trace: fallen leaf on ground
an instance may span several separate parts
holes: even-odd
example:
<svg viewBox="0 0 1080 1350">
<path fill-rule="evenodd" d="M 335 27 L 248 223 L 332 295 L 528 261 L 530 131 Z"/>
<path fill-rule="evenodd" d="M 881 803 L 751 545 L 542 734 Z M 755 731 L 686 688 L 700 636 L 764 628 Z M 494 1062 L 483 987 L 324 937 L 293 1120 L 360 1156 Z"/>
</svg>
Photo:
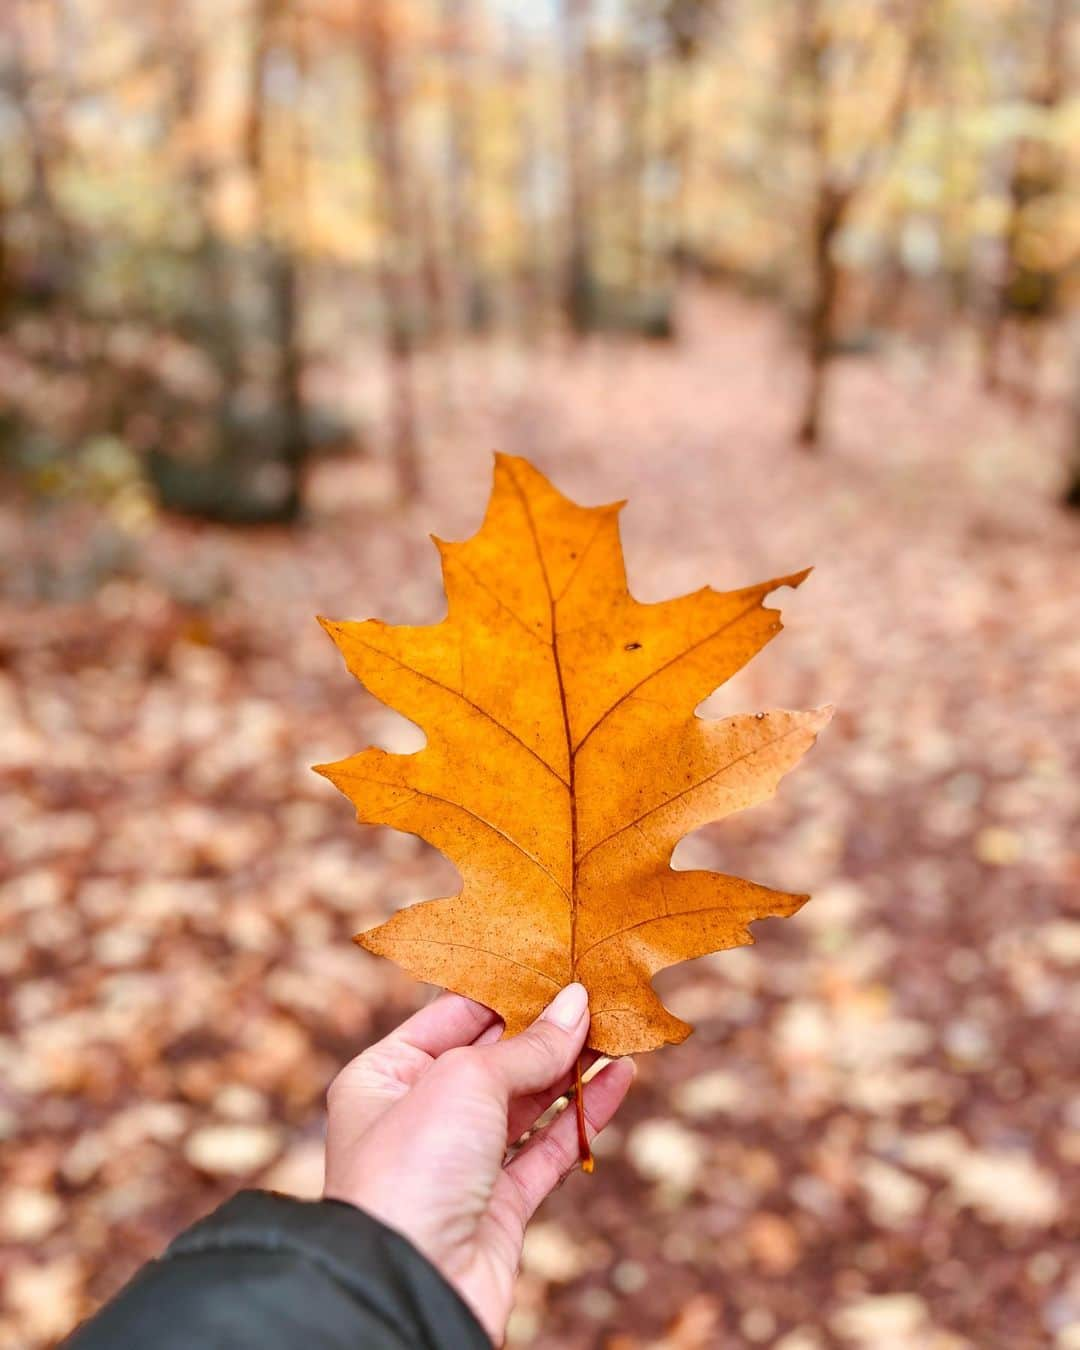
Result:
<svg viewBox="0 0 1080 1350">
<path fill-rule="evenodd" d="M 221 1124 L 206 1126 L 192 1134 L 185 1144 L 184 1153 L 189 1163 L 198 1170 L 212 1174 L 236 1174 L 250 1171 L 268 1164 L 280 1148 L 280 1131 L 270 1125 Z"/>
</svg>

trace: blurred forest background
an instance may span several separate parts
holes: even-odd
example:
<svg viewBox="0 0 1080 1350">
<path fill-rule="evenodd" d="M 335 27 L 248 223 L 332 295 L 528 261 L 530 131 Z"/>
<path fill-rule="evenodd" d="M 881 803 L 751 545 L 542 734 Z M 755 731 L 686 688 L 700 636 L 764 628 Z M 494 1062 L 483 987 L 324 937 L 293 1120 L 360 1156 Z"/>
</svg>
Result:
<svg viewBox="0 0 1080 1350">
<path fill-rule="evenodd" d="M 350 946 L 349 936 L 410 900 L 451 892 L 453 870 L 411 836 L 357 827 L 336 793 L 307 769 L 371 743 L 410 750 L 417 735 L 342 672 L 313 615 L 434 622 L 444 603 L 427 531 L 462 538 L 479 524 L 494 448 L 527 455 L 583 503 L 621 498 L 631 587 L 644 601 L 818 566 L 798 597 L 781 593 L 787 633 L 709 704 L 716 712 L 836 702 L 836 722 L 776 801 L 686 840 L 675 865 L 714 866 L 815 897 L 793 921 L 759 925 L 757 947 L 681 967 L 657 983 L 698 1034 L 642 1060 L 630 1103 L 603 1143 L 596 1177 L 571 1179 L 530 1232 L 511 1344 L 613 1350 L 1028 1350 L 1080 1348 L 1080 1285 L 1075 1266 L 1080 1107 L 1075 1071 L 1080 872 L 1080 12 L 1068 0 L 3 0 L 0 30 L 0 1350 L 50 1346 L 188 1222 L 245 1182 L 319 1193 L 323 1091 L 338 1066 L 426 996 L 412 980 Z"/>
<path fill-rule="evenodd" d="M 1065 349 L 1080 250 L 1080 105 L 1070 88 L 1071 0 L 802 0 L 540 0 L 257 0 L 136 6 L 121 0 L 10 0 L 0 24 L 0 317 L 3 321 L 3 459 L 42 492 L 115 491 L 133 508 L 137 481 L 164 507 L 242 521 L 292 518 L 300 508 L 310 458 L 341 451 L 390 455 L 403 498 L 419 491 L 424 427 L 461 393 L 453 356 L 459 343 L 498 335 L 529 351 L 552 334 L 612 333 L 678 342 L 681 292 L 690 280 L 769 297 L 787 318 L 807 365 L 791 403 L 793 438 L 806 448 L 827 446 L 832 357 L 845 353 L 873 358 L 899 342 L 930 364 L 959 328 L 974 337 L 984 387 L 1030 401 L 1080 390 L 1080 337 Z M 341 394 L 346 354 L 378 336 L 385 361 L 383 402 L 354 407 Z M 1079 412 L 1062 450 L 1065 495 L 1080 500 Z"/>
</svg>

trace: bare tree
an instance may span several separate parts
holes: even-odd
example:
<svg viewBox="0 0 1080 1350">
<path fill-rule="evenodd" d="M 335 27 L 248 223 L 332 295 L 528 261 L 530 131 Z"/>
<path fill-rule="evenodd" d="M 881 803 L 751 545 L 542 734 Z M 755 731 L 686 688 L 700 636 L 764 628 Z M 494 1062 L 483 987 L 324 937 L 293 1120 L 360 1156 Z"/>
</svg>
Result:
<svg viewBox="0 0 1080 1350">
<path fill-rule="evenodd" d="M 369 93 L 368 122 L 377 181 L 377 208 L 379 220 L 379 253 L 376 269 L 382 307 L 390 392 L 389 437 L 400 500 L 411 500 L 421 491 L 413 353 L 413 320 L 406 248 L 409 237 L 410 216 L 405 181 L 406 172 L 399 100 L 400 66 L 396 60 L 392 8 L 385 0 L 361 0 L 360 34 L 361 50 Z"/>
<path fill-rule="evenodd" d="M 473 50 L 475 17 L 471 0 L 443 0 L 442 11 L 447 78 L 446 121 L 446 180 L 448 215 L 448 245 L 451 263 L 447 297 L 451 311 L 451 330 L 462 334 L 474 327 L 479 316 L 481 278 L 477 259 L 478 229 L 475 207 L 474 151 L 477 123 L 472 75 L 477 59 Z"/>
<path fill-rule="evenodd" d="M 25 210 L 32 221 L 34 245 L 30 256 L 29 275 L 22 278 L 23 287 L 36 302 L 49 308 L 56 333 L 54 348 L 58 354 L 72 349 L 71 314 L 78 288 L 80 253 L 71 221 L 64 209 L 55 183 L 66 156 L 66 115 L 69 92 L 65 72 L 56 67 L 37 69 L 26 38 L 34 17 L 46 20 L 54 42 L 59 45 L 63 17 L 56 7 L 33 14 L 26 0 L 12 0 L 10 9 L 0 17 L 6 41 L 8 60 L 2 82 L 22 132 L 22 139 L 29 170 L 29 184 L 23 196 Z M 41 86 L 45 86 L 50 97 L 40 98 Z"/>
<path fill-rule="evenodd" d="M 662 0 L 661 15 L 669 47 L 676 63 L 677 79 L 671 82 L 667 107 L 662 114 L 666 129 L 666 154 L 676 176 L 671 213 L 672 223 L 668 234 L 669 248 L 677 266 L 683 266 L 690 254 L 688 225 L 691 175 L 695 146 L 695 122 L 693 100 L 695 67 L 704 43 L 712 7 L 711 0 Z"/>
<path fill-rule="evenodd" d="M 989 389 L 999 388 L 1003 339 L 1010 315 L 1020 320 L 1029 351 L 1032 376 L 1037 369 L 1039 322 L 1049 315 L 1054 305 L 1057 279 L 1053 267 L 1033 262 L 1025 246 L 1031 235 L 1031 218 L 1062 189 L 1065 158 L 1044 126 L 1040 132 L 1018 136 L 1012 146 L 1007 188 L 1008 216 L 1001 248 L 998 273 L 988 299 L 983 337 L 983 380 Z M 1024 91 L 1026 104 L 1048 116 L 1060 106 L 1067 92 L 1068 24 L 1069 0 L 1042 0 L 1041 6 L 1033 7 L 1038 45 L 1030 60 L 1030 70 Z M 1026 398 L 1032 393 L 1029 385 L 1023 392 Z"/>
<path fill-rule="evenodd" d="M 588 156 L 589 117 L 589 95 L 586 60 L 591 13 L 591 0 L 562 0 L 561 24 L 564 76 L 564 105 L 567 191 L 566 200 L 566 253 L 564 277 L 564 312 L 573 331 L 583 333 L 592 326 L 594 303 L 590 231 L 589 191 L 590 171 Z"/>
<path fill-rule="evenodd" d="M 814 178 L 809 235 L 810 295 L 804 322 L 808 377 L 797 433 L 798 443 L 807 450 L 817 449 L 821 441 L 829 362 L 835 345 L 835 322 L 841 275 L 835 244 L 855 202 L 869 181 L 881 172 L 900 136 L 910 99 L 924 16 L 924 0 L 908 0 L 903 14 L 905 43 L 900 65 L 879 125 L 869 132 L 862 151 L 845 164 L 836 164 L 831 148 L 832 82 L 829 70 L 832 43 L 821 0 L 807 0 L 800 6 L 793 65 L 806 91 L 808 109 L 806 135 Z"/>
<path fill-rule="evenodd" d="M 1074 316 L 1072 323 L 1072 404 L 1068 430 L 1066 487 L 1064 497 L 1065 504 L 1075 510 L 1080 510 L 1080 316 Z"/>
<path fill-rule="evenodd" d="M 257 241 L 265 282 L 275 351 L 274 414 L 280 419 L 279 458 L 289 478 L 281 512 L 287 519 L 299 513 L 308 448 L 302 386 L 303 366 L 300 279 L 291 206 L 301 185 L 295 170 L 300 155 L 295 145 L 291 147 L 292 174 L 282 165 L 269 163 L 267 153 L 267 125 L 273 69 L 287 64 L 297 89 L 293 117 L 299 117 L 302 72 L 296 49 L 297 31 L 290 23 L 288 0 L 256 0 L 253 16 L 246 157 L 255 200 Z M 292 136 L 299 135 L 294 123 Z"/>
</svg>

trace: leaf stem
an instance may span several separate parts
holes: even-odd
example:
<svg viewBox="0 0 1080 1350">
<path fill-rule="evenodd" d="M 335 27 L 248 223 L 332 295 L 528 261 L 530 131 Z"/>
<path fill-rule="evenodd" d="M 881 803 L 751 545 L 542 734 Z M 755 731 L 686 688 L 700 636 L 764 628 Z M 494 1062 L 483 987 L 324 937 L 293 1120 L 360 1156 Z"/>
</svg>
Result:
<svg viewBox="0 0 1080 1350">
<path fill-rule="evenodd" d="M 583 1055 L 579 1055 L 576 1063 L 575 1080 L 575 1098 L 578 1138 L 579 1152 L 583 1171 L 590 1174 L 594 1171 L 595 1161 L 590 1146 L 587 1133 L 584 1106 L 582 1073 L 583 1061 Z"/>
</svg>

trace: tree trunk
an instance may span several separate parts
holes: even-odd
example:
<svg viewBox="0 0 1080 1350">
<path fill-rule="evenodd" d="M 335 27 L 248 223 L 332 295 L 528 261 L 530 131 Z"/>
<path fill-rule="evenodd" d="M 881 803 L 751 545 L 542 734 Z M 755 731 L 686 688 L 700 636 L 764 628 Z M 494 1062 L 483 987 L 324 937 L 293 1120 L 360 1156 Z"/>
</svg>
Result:
<svg viewBox="0 0 1080 1350">
<path fill-rule="evenodd" d="M 591 0 L 562 0 L 562 35 L 564 70 L 564 107 L 566 146 L 567 191 L 566 252 L 563 308 L 570 327 L 577 334 L 585 333 L 592 325 L 594 302 L 588 207 L 588 166 L 586 148 L 588 133 L 586 78 L 584 69 Z"/>
<path fill-rule="evenodd" d="M 535 346 L 558 305 L 558 289 L 553 284 L 559 269 L 553 264 L 550 242 L 551 231 L 537 199 L 536 172 L 543 148 L 530 95 L 531 68 L 523 62 L 517 73 L 522 85 L 519 102 L 518 131 L 519 156 L 516 167 L 515 182 L 517 209 L 521 225 L 522 244 L 517 269 L 517 293 L 515 307 L 515 322 L 524 344 L 530 348 Z"/>
<path fill-rule="evenodd" d="M 837 267 L 833 255 L 833 244 L 841 222 L 844 201 L 833 187 L 829 160 L 828 127 L 828 84 L 825 66 L 829 44 L 821 26 L 820 0 L 810 0 L 801 10 L 792 66 L 804 82 L 809 102 L 809 119 L 806 136 L 814 168 L 815 190 L 810 229 L 810 295 L 804 322 L 807 381 L 797 431 L 797 443 L 805 450 L 814 451 L 820 446 L 832 341 L 832 323 L 838 285 Z"/>
<path fill-rule="evenodd" d="M 446 134 L 447 146 L 448 243 L 450 252 L 449 281 L 446 291 L 451 333 L 464 334 L 480 327 L 484 316 L 480 292 L 483 282 L 477 267 L 477 222 L 473 202 L 475 192 L 473 162 L 476 119 L 470 75 L 473 66 L 472 43 L 472 6 L 469 0 L 443 0 L 442 16 L 445 33 L 447 72 Z"/>
<path fill-rule="evenodd" d="M 179 177 L 186 206 L 198 221 L 199 235 L 196 250 L 207 310 L 213 310 L 208 345 L 226 397 L 236 391 L 242 376 L 241 356 L 230 297 L 231 281 L 229 260 L 207 206 L 216 182 L 216 166 L 201 148 L 189 149 L 180 159 Z M 200 77 L 199 43 L 189 25 L 190 13 L 183 0 L 173 0 L 161 10 L 162 40 L 170 51 L 174 82 L 172 89 L 172 122 L 178 134 L 187 134 L 187 144 L 198 146 L 191 125 L 205 93 Z"/>
<path fill-rule="evenodd" d="M 847 199 L 824 181 L 819 184 L 814 220 L 811 251 L 812 281 L 811 299 L 806 318 L 807 383 L 797 437 L 801 448 L 810 451 L 817 450 L 821 444 L 827 385 L 828 364 L 832 353 L 834 318 L 840 278 L 833 251 Z"/>
<path fill-rule="evenodd" d="M 806 324 L 808 382 L 797 434 L 798 443 L 806 450 L 816 450 L 822 439 L 829 363 L 834 345 L 834 326 L 841 271 L 835 257 L 835 242 L 854 199 L 885 153 L 891 152 L 899 137 L 909 102 L 925 16 L 925 0 L 909 0 L 906 13 L 907 37 L 901 70 L 881 122 L 856 159 L 841 176 L 830 162 L 830 82 L 828 73 L 829 37 L 822 25 L 821 0 L 807 0 L 799 13 L 792 70 L 801 73 L 809 94 L 810 112 L 807 137 L 815 168 L 816 191 L 811 228 L 811 292 Z"/>
<path fill-rule="evenodd" d="M 66 156 L 67 91 L 44 106 L 31 95 L 35 77 L 27 47 L 25 26 L 29 18 L 28 6 L 12 3 L 7 32 L 11 48 L 7 83 L 11 100 L 23 127 L 30 179 L 25 196 L 34 228 L 28 277 L 23 269 L 19 281 L 27 299 L 47 312 L 53 333 L 48 363 L 59 369 L 69 365 L 69 353 L 77 348 L 76 313 L 83 256 L 54 182 Z M 62 26 L 64 15 L 55 5 L 48 13 L 50 25 Z M 66 40 L 54 32 L 54 41 Z"/>
<path fill-rule="evenodd" d="M 300 338 L 300 316 L 301 304 L 299 272 L 293 250 L 286 244 L 270 248 L 267 267 L 273 329 L 276 337 L 277 375 L 275 405 L 282 419 L 281 459 L 289 475 L 289 489 L 282 513 L 287 520 L 298 516 L 302 507 L 303 483 L 309 450 L 302 386 L 303 356 Z"/>
<path fill-rule="evenodd" d="M 1001 354 L 1010 317 L 1027 326 L 1046 320 L 1053 307 L 1054 277 L 1050 270 L 1037 268 L 1023 258 L 1032 204 L 1059 190 L 1064 166 L 1062 152 L 1049 140 L 1020 135 L 1013 147 L 1008 183 L 1008 218 L 1001 250 L 1000 271 L 989 299 L 983 336 L 983 383 L 988 390 L 1001 388 Z M 1026 92 L 1027 101 L 1051 113 L 1062 102 L 1067 88 L 1066 66 L 1068 49 L 1067 0 L 1044 0 L 1041 50 L 1034 75 Z M 1022 362 L 1032 381 L 1022 392 L 1026 400 L 1032 398 L 1037 375 L 1039 342 L 1028 341 L 1029 353 L 1034 359 Z"/>
<path fill-rule="evenodd" d="M 621 144 L 615 171 L 617 194 L 621 204 L 621 231 L 627 262 L 625 284 L 629 293 L 644 294 L 650 276 L 647 203 L 645 198 L 646 170 L 648 155 L 648 73 L 645 61 L 634 45 L 629 44 L 620 56 L 615 84 L 620 106 Z"/>
<path fill-rule="evenodd" d="M 400 501 L 409 501 L 418 496 L 421 488 L 413 362 L 413 341 L 410 288 L 402 254 L 410 226 L 398 98 L 395 80 L 391 7 L 383 0 L 364 0 L 361 21 L 362 52 L 369 89 L 369 121 L 373 156 L 377 172 L 380 222 L 381 226 L 377 278 L 383 309 L 389 388 L 389 439 Z"/>
<path fill-rule="evenodd" d="M 0 183 L 0 334 L 6 330 L 13 288 L 10 275 L 11 267 L 7 239 L 7 207 L 2 185 Z"/>
<path fill-rule="evenodd" d="M 255 192 L 262 275 L 267 288 L 269 315 L 275 350 L 273 409 L 281 421 L 280 458 L 288 475 L 287 496 L 281 511 L 286 519 L 299 514 L 308 449 L 302 388 L 303 358 L 300 331 L 300 283 L 293 239 L 284 222 L 291 205 L 284 200 L 295 192 L 297 184 L 282 184 L 272 179 L 266 162 L 264 136 L 269 64 L 284 41 L 283 25 L 286 11 L 283 0 L 258 0 L 256 8 L 247 149 L 249 169 Z"/>
<path fill-rule="evenodd" d="M 1080 511 L 1080 316 L 1074 316 L 1071 323 L 1072 337 L 1072 405 L 1067 434 L 1067 473 L 1065 491 L 1063 499 L 1065 505 L 1071 509 Z"/>
</svg>

